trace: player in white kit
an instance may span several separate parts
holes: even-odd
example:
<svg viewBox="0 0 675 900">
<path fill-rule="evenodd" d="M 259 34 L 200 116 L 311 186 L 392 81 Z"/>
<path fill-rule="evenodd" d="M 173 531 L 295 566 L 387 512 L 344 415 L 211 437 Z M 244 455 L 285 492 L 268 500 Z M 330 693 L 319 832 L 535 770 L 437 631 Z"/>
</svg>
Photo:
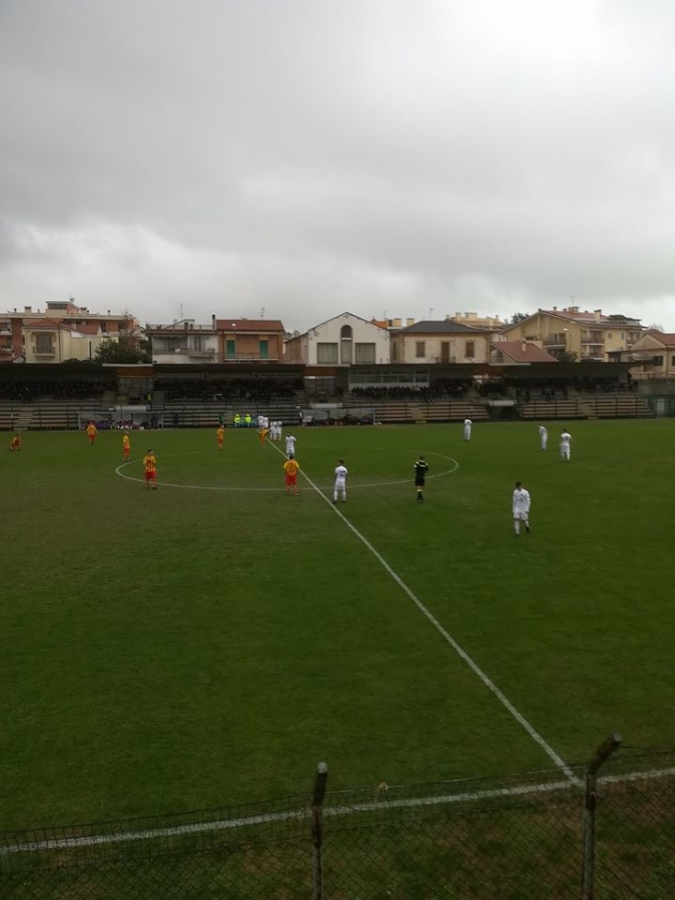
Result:
<svg viewBox="0 0 675 900">
<path fill-rule="evenodd" d="M 538 432 L 540 437 L 541 449 L 545 451 L 547 447 L 548 433 L 547 428 L 543 425 L 539 425 Z"/>
<path fill-rule="evenodd" d="M 563 429 L 560 438 L 560 457 L 562 461 L 570 461 L 571 443 L 572 438 L 567 429 Z"/>
<path fill-rule="evenodd" d="M 336 504 L 338 499 L 338 495 L 341 491 L 342 497 L 342 503 L 346 502 L 346 480 L 348 473 L 343 460 L 339 458 L 338 464 L 334 471 L 335 478 L 333 494 L 333 503 Z"/>
<path fill-rule="evenodd" d="M 520 537 L 520 526 L 521 522 L 524 524 L 526 532 L 530 532 L 529 517 L 529 513 L 531 500 L 529 492 L 523 486 L 521 482 L 516 482 L 512 500 L 512 511 L 513 515 L 515 536 Z"/>
<path fill-rule="evenodd" d="M 295 454 L 296 437 L 292 435 L 287 435 L 285 441 L 286 455 Z"/>
<path fill-rule="evenodd" d="M 464 420 L 463 437 L 465 441 L 469 441 L 471 439 L 472 423 L 473 425 L 471 418 L 467 418 Z"/>
</svg>

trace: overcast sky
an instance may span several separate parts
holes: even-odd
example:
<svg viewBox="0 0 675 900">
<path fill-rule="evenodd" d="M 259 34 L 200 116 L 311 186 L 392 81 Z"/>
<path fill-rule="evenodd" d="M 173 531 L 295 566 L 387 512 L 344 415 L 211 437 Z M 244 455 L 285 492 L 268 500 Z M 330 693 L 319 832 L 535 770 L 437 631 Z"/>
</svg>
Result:
<svg viewBox="0 0 675 900">
<path fill-rule="evenodd" d="M 461 310 L 508 317 L 514 312 L 569 305 L 631 315 L 675 332 L 675 2 L 652 0 L 228 0 L 0 0 L 0 310 L 69 298 L 93 311 L 129 309 L 144 322 L 240 316 L 280 318 L 289 330 L 303 329 L 347 310 L 364 317 L 442 318 Z"/>
</svg>

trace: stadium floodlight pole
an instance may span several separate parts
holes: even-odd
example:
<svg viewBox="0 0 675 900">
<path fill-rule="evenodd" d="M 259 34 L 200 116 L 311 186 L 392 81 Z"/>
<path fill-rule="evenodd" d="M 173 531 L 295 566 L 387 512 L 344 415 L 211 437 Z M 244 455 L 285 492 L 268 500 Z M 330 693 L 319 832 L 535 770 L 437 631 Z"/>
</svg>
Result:
<svg viewBox="0 0 675 900">
<path fill-rule="evenodd" d="M 314 885 L 313 900 L 323 900 L 322 842 L 323 838 L 322 825 L 322 807 L 325 795 L 328 775 L 328 768 L 326 762 L 320 762 L 317 766 L 315 778 L 312 802 L 312 837 L 314 848 Z"/>
<path fill-rule="evenodd" d="M 598 749 L 588 766 L 586 776 L 585 798 L 583 822 L 583 859 L 582 900 L 594 900 L 595 844 L 595 814 L 597 802 L 597 773 L 600 768 L 619 747 L 622 742 L 622 736 L 617 732 L 610 733 Z"/>
</svg>

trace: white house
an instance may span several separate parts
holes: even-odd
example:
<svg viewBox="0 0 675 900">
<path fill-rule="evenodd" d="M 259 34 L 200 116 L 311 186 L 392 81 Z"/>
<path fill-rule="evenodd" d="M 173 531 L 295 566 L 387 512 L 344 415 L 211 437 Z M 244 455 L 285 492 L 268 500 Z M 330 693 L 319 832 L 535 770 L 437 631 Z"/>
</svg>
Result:
<svg viewBox="0 0 675 900">
<path fill-rule="evenodd" d="M 388 329 L 346 312 L 287 340 L 285 346 L 285 362 L 292 364 L 303 364 L 311 366 L 346 366 L 354 364 L 390 364 L 390 335 Z"/>
</svg>

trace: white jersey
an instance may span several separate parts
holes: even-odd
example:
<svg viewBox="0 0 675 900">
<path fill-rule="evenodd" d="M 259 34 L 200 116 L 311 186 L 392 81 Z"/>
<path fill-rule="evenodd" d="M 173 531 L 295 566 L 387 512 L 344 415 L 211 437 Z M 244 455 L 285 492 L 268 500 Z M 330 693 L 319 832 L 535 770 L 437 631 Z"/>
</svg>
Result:
<svg viewBox="0 0 675 900">
<path fill-rule="evenodd" d="M 472 420 L 468 418 L 466 420 L 465 418 L 464 424 L 465 428 L 469 428 L 470 429 L 472 425 Z"/>
<path fill-rule="evenodd" d="M 513 491 L 513 500 L 512 505 L 514 518 L 515 517 L 528 514 L 530 509 L 530 494 L 526 489 L 520 488 Z"/>
<path fill-rule="evenodd" d="M 567 432 L 563 432 L 560 437 L 560 448 L 569 450 L 571 442 L 571 435 Z"/>
<path fill-rule="evenodd" d="M 286 453 L 287 455 L 295 453 L 295 446 L 296 440 L 295 436 L 288 435 L 285 440 Z"/>
<path fill-rule="evenodd" d="M 347 468 L 343 465 L 338 465 L 335 469 L 335 481 L 336 485 L 345 483 L 348 472 Z"/>
<path fill-rule="evenodd" d="M 540 426 L 538 430 L 539 434 L 542 439 L 546 438 L 549 435 L 545 426 Z"/>
</svg>

